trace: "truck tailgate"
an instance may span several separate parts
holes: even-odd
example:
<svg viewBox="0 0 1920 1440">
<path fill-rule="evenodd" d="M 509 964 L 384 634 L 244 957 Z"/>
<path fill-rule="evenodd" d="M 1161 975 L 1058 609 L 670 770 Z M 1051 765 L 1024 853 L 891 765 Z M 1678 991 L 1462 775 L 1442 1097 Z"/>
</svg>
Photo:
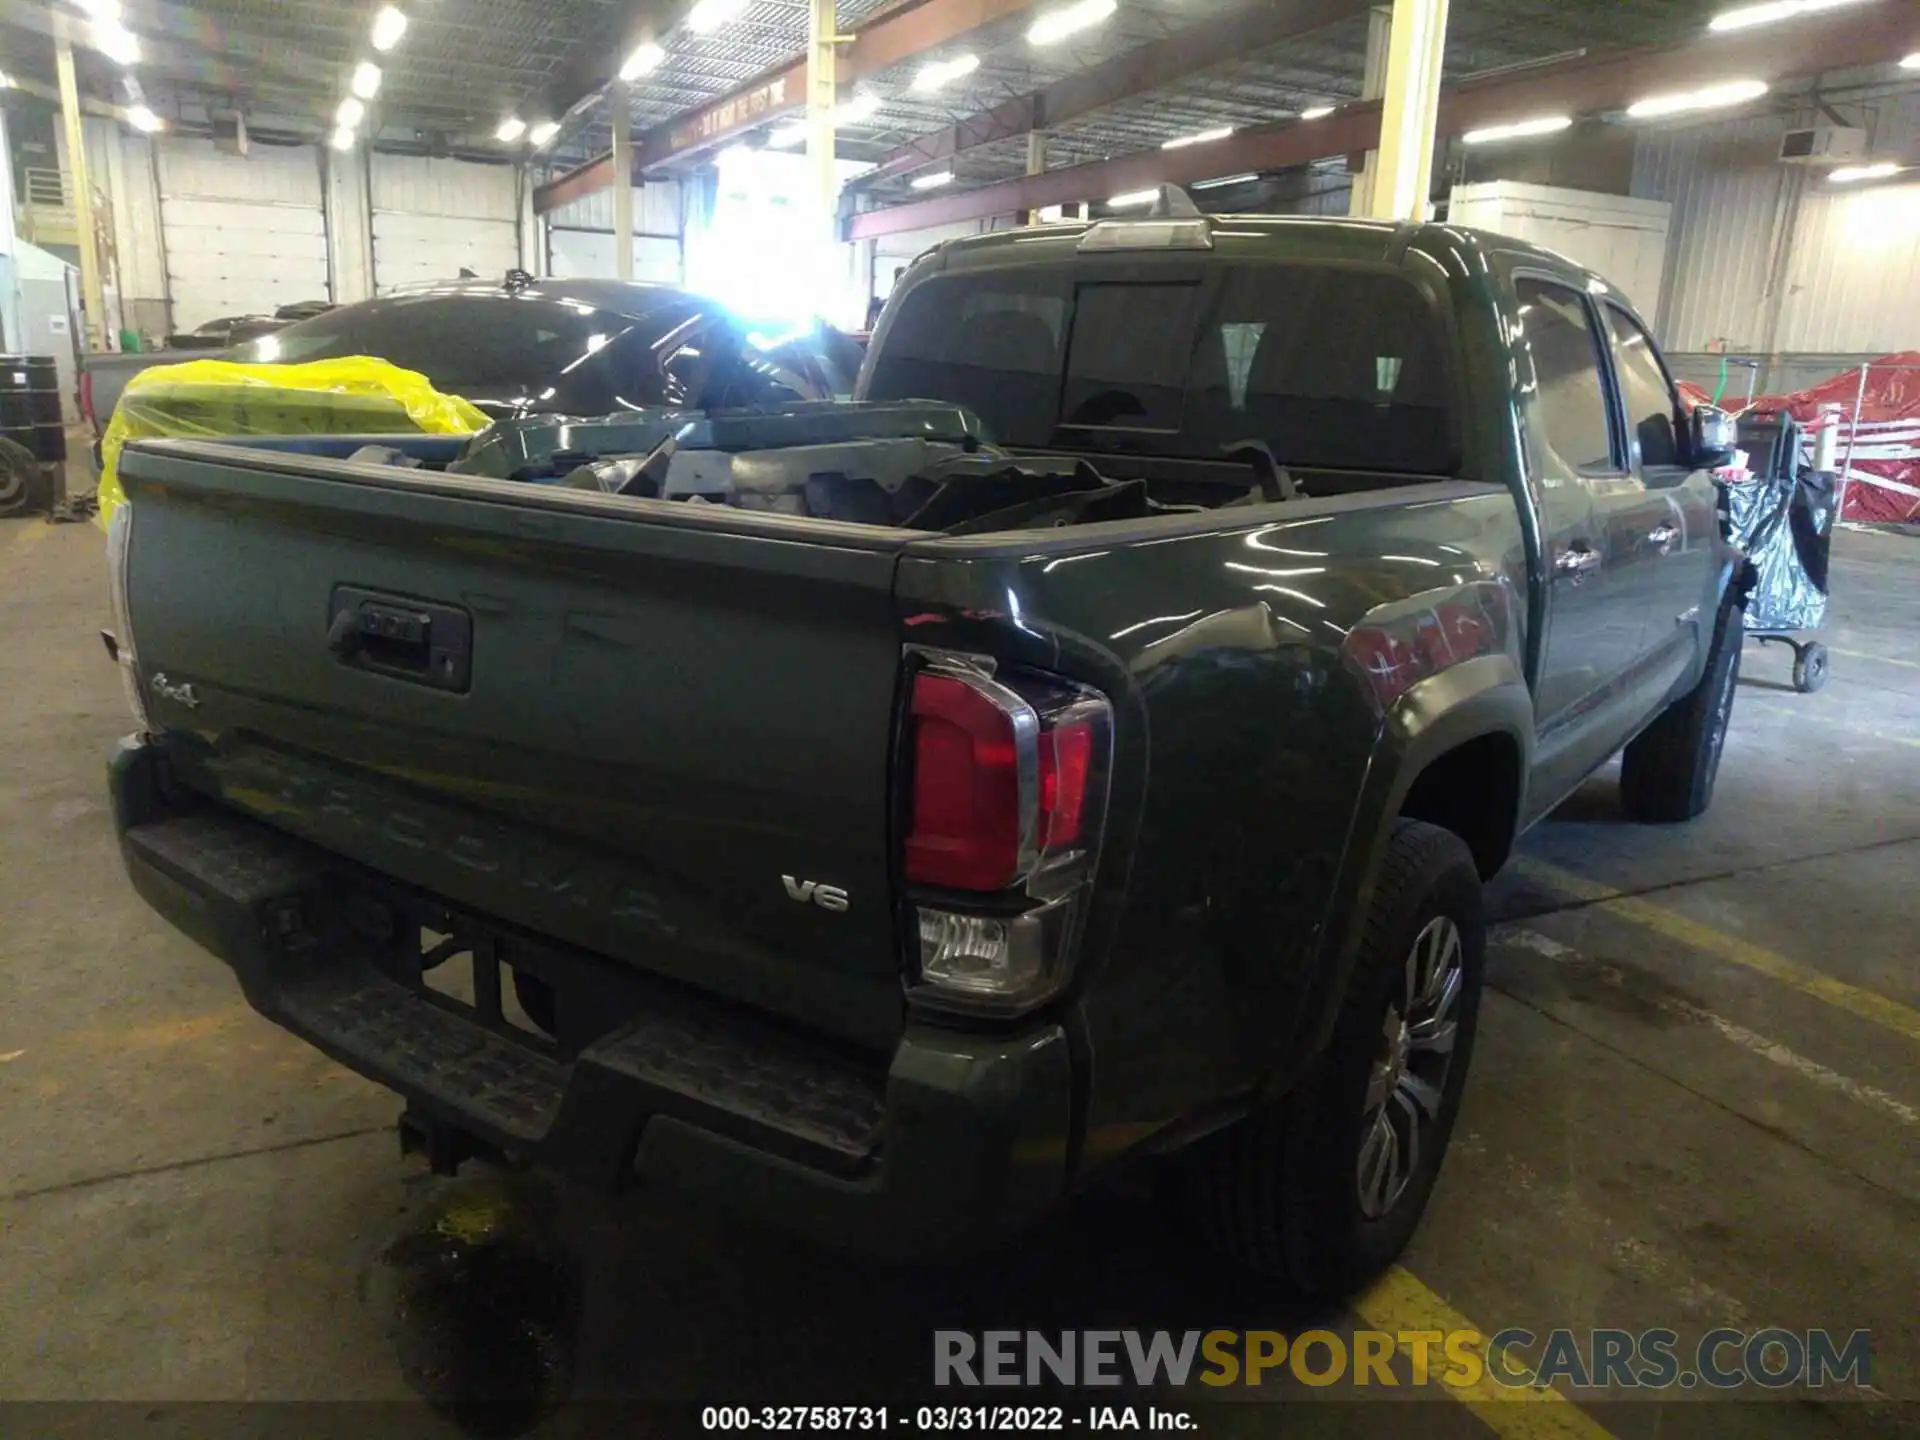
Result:
<svg viewBox="0 0 1920 1440">
<path fill-rule="evenodd" d="M 154 727 L 167 731 L 186 783 L 289 832 L 470 908 L 875 1047 L 891 1045 L 902 1023 L 898 944 L 889 898 L 889 771 L 901 646 L 891 593 L 897 551 L 916 535 L 696 506 L 645 505 L 581 492 L 184 442 L 145 442 L 128 448 L 124 473 L 134 505 L 127 583 L 134 639 Z"/>
</svg>

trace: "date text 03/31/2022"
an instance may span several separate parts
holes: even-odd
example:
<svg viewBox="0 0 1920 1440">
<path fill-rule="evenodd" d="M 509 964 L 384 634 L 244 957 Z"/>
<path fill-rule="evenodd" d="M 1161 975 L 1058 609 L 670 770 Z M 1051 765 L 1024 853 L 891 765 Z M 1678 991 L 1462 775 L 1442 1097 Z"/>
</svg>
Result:
<svg viewBox="0 0 1920 1440">
<path fill-rule="evenodd" d="M 700 1415 L 703 1430 L 747 1432 L 894 1431 L 928 1433 L 962 1432 L 1191 1431 L 1198 1427 L 1191 1412 L 1152 1406 L 1110 1405 L 1067 1407 L 1056 1405 L 924 1405 L 913 1408 L 857 1405 L 831 1406 L 705 1406 Z"/>
</svg>

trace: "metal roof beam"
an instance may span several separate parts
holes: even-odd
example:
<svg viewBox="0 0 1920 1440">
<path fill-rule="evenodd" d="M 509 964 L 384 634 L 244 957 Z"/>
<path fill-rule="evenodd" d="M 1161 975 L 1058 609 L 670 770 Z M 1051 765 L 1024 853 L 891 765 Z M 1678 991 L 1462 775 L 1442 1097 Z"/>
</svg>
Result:
<svg viewBox="0 0 1920 1440">
<path fill-rule="evenodd" d="M 1445 138 L 1473 128 L 1553 113 L 1580 114 L 1616 109 L 1646 95 L 1743 78 L 1775 80 L 1892 62 L 1912 48 L 1911 21 L 1906 13 L 1864 11 L 1824 14 L 1818 22 L 1704 37 L 1683 45 L 1597 52 L 1558 64 L 1442 89 L 1436 135 Z M 1147 151 L 848 216 L 846 238 L 863 239 L 1124 193 L 1163 183 L 1185 184 L 1238 172 L 1272 170 L 1366 150 L 1379 143 L 1381 105 L 1371 102 L 1349 105 L 1325 119 L 1246 130 L 1204 146 Z"/>
<path fill-rule="evenodd" d="M 969 149 L 1065 123 L 1123 100 L 1155 90 L 1208 69 L 1253 57 L 1256 52 L 1366 13 L 1375 0 L 1251 0 L 1158 40 L 902 145 L 855 183 L 862 186 L 945 160 Z"/>
<path fill-rule="evenodd" d="M 805 56 L 800 57 L 635 138 L 633 176 L 721 144 L 742 131 L 804 107 L 807 70 Z M 946 44 L 1031 7 L 1036 0 L 907 0 L 868 19 L 837 57 L 841 79 L 854 80 L 880 72 L 901 61 Z M 615 179 L 611 153 L 606 152 L 535 190 L 534 207 L 540 215 L 611 185 Z"/>
</svg>

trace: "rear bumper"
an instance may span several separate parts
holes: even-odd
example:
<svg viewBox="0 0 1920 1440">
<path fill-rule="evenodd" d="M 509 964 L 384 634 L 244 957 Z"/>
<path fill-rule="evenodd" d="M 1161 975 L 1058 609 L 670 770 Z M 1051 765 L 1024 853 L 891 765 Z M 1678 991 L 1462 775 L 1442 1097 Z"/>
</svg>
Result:
<svg viewBox="0 0 1920 1440">
<path fill-rule="evenodd" d="M 115 753 L 108 772 L 124 861 L 137 891 L 162 915 L 233 968 L 250 1004 L 267 1018 L 405 1098 L 411 1116 L 610 1193 L 656 1179 L 827 1243 L 898 1258 L 964 1253 L 1030 1226 L 1065 1193 L 1072 1083 L 1066 1038 L 1053 1024 L 1008 1038 L 909 1025 L 890 1061 L 845 1053 L 738 1007 L 620 971 L 625 994 L 641 992 L 629 1020 L 567 1058 L 420 993 L 391 962 L 396 951 L 368 940 L 341 898 L 353 868 L 326 852 L 224 808 L 169 804 L 159 747 L 129 739 Z M 567 964 L 609 965 L 597 957 L 574 955 Z"/>
</svg>

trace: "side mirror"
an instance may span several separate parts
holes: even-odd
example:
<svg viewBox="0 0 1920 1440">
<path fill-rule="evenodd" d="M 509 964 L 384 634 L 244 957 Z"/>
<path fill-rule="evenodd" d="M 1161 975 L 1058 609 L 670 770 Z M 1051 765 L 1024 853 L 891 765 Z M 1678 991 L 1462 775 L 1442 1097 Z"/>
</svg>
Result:
<svg viewBox="0 0 1920 1440">
<path fill-rule="evenodd" d="M 1688 462 L 1696 469 L 1717 469 L 1731 462 L 1738 445 L 1736 418 L 1717 407 L 1703 404 L 1695 407 L 1690 414 Z"/>
</svg>

